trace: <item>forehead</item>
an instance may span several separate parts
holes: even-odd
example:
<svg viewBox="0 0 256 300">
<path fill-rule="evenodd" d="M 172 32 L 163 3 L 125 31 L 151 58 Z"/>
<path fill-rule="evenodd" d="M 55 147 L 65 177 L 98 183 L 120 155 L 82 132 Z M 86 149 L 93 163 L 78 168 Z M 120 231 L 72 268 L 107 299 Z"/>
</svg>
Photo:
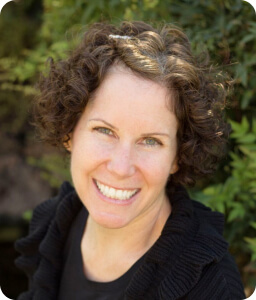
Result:
<svg viewBox="0 0 256 300">
<path fill-rule="evenodd" d="M 129 119 L 135 123 L 139 118 L 141 124 L 145 124 L 149 122 L 153 125 L 154 122 L 168 126 L 175 118 L 174 112 L 172 111 L 173 103 L 172 96 L 165 86 L 157 82 L 147 79 L 145 79 L 138 75 L 128 68 L 118 64 L 111 67 L 109 71 L 101 84 L 94 94 L 86 110 L 92 114 L 114 118 L 117 120 L 125 121 Z"/>
</svg>

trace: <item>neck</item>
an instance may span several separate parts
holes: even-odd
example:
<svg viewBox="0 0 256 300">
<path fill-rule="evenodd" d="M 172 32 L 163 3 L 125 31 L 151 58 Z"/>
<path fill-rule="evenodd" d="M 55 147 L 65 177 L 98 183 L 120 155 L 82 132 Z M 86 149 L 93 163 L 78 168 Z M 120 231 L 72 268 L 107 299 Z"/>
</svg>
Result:
<svg viewBox="0 0 256 300">
<path fill-rule="evenodd" d="M 133 256 L 141 256 L 152 246 L 159 237 L 161 233 L 165 223 L 171 212 L 171 206 L 169 201 L 166 196 L 160 207 L 154 207 L 139 218 L 134 220 L 125 227 L 114 229 L 103 227 L 94 221 L 89 215 L 86 226 L 83 239 L 82 244 L 91 246 L 95 252 L 103 255 L 102 248 L 106 256 L 120 253 L 129 253 Z"/>
</svg>

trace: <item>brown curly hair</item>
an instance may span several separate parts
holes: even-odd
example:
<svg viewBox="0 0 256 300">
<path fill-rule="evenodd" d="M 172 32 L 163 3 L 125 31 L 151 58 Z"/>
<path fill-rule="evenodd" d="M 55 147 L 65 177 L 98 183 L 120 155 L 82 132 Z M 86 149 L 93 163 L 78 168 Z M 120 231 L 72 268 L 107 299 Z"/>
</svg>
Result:
<svg viewBox="0 0 256 300">
<path fill-rule="evenodd" d="M 223 119 L 223 109 L 225 105 L 226 91 L 223 83 L 212 69 L 201 62 L 192 54 L 190 43 L 187 37 L 179 28 L 167 24 L 157 29 L 146 23 L 138 22 L 122 22 L 119 27 L 110 24 L 102 23 L 93 24 L 84 34 L 83 40 L 76 50 L 72 52 L 68 59 L 57 62 L 51 60 L 49 74 L 45 77 L 41 77 L 38 84 L 40 94 L 36 100 L 34 108 L 35 122 L 40 132 L 42 139 L 53 145 L 64 147 L 64 143 L 68 142 L 77 122 L 93 93 L 101 83 L 109 69 L 116 61 L 124 64 L 141 77 L 164 84 L 174 98 L 174 111 L 177 117 L 179 126 L 177 134 L 178 144 L 178 162 L 179 170 L 171 176 L 174 183 L 193 185 L 198 177 L 212 172 L 224 152 L 228 130 L 228 126 Z M 128 38 L 115 37 L 115 35 L 128 36 Z"/>
</svg>

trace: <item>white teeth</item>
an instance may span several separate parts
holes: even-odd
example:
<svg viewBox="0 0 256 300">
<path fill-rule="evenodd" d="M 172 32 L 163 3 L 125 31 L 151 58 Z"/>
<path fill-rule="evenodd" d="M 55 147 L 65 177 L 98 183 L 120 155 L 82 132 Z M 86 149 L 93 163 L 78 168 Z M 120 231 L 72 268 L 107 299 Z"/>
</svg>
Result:
<svg viewBox="0 0 256 300">
<path fill-rule="evenodd" d="M 121 199 L 123 199 L 123 194 L 121 190 L 117 190 L 116 193 L 116 198 Z"/>
<path fill-rule="evenodd" d="M 127 195 L 128 197 L 128 192 L 126 191 L 124 191 L 123 194 L 123 199 L 127 199 L 128 198 Z"/>
<path fill-rule="evenodd" d="M 131 190 L 125 190 L 115 189 L 111 187 L 106 186 L 102 184 L 97 181 L 96 182 L 97 186 L 102 194 L 106 196 L 107 197 L 114 199 L 121 200 L 126 200 L 132 197 L 138 190 L 139 189 Z"/>
<path fill-rule="evenodd" d="M 114 188 L 110 188 L 109 191 L 109 193 L 108 193 L 111 198 L 115 198 L 115 189 Z M 106 194 L 106 196 L 107 196 L 107 195 Z"/>
</svg>

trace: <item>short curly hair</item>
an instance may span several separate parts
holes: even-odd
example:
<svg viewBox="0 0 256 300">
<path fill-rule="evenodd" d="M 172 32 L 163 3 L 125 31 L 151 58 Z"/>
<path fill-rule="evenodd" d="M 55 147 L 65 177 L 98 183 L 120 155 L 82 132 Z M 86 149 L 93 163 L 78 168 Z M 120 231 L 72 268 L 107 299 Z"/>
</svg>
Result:
<svg viewBox="0 0 256 300">
<path fill-rule="evenodd" d="M 224 153 L 228 132 L 228 127 L 223 118 L 223 110 L 225 106 L 226 92 L 225 82 L 212 68 L 192 54 L 190 42 L 184 32 L 175 26 L 166 24 L 157 29 L 143 22 L 123 22 L 118 26 L 106 23 L 96 23 L 90 26 L 84 35 L 81 43 L 69 56 L 66 60 L 55 62 L 51 59 L 49 74 L 40 78 L 38 85 L 40 92 L 35 102 L 34 108 L 35 123 L 43 140 L 53 145 L 64 147 L 64 143 L 68 142 L 79 118 L 84 110 L 94 91 L 99 87 L 110 67 L 117 62 L 124 64 L 136 74 L 144 78 L 164 84 L 174 98 L 174 109 L 178 122 L 177 138 L 178 142 L 178 171 L 172 175 L 172 182 L 184 185 L 193 185 L 198 177 L 211 173 L 216 169 L 217 163 Z"/>
</svg>

